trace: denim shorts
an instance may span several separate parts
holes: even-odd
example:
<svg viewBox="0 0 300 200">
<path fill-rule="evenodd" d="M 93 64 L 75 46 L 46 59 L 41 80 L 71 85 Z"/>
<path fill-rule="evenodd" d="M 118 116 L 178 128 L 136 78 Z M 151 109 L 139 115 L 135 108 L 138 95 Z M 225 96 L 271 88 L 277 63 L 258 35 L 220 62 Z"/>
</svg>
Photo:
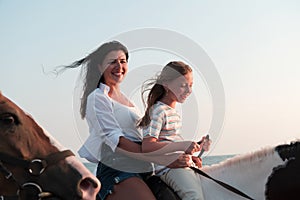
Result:
<svg viewBox="0 0 300 200">
<path fill-rule="evenodd" d="M 123 172 L 112 168 L 100 162 L 99 161 L 97 168 L 97 178 L 100 180 L 101 184 L 101 188 L 99 193 L 98 194 L 101 200 L 103 200 L 108 196 L 106 195 L 112 194 L 114 186 L 114 185 L 127 179 L 133 177 L 137 177 L 143 179 L 141 175 L 139 173 Z"/>
</svg>

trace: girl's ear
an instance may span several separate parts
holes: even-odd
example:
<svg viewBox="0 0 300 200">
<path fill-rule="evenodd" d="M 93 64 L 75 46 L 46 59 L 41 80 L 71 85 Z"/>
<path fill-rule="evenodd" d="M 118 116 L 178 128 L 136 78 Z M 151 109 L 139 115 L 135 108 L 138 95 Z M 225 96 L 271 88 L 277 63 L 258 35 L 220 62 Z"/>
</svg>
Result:
<svg viewBox="0 0 300 200">
<path fill-rule="evenodd" d="M 165 82 L 161 84 L 164 88 L 166 90 L 169 88 L 168 85 L 169 84 Z"/>
<path fill-rule="evenodd" d="M 165 92 L 165 96 L 167 96 L 169 89 L 168 85 L 169 84 L 165 83 L 161 85 L 164 87 Z"/>
</svg>

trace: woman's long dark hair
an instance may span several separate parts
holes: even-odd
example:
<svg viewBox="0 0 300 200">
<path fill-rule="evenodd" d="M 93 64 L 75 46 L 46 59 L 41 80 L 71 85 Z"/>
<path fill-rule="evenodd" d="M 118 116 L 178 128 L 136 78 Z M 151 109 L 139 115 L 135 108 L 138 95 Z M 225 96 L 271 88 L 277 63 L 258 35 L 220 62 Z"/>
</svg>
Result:
<svg viewBox="0 0 300 200">
<path fill-rule="evenodd" d="M 70 65 L 65 66 L 61 66 L 61 68 L 59 72 L 66 70 L 64 69 L 72 68 L 76 68 L 82 65 L 81 74 L 83 78 L 83 93 L 81 99 L 81 103 L 80 112 L 82 119 L 84 119 L 86 114 L 87 97 L 92 91 L 98 87 L 100 82 L 105 84 L 105 81 L 102 75 L 105 69 L 104 68 L 102 72 L 99 71 L 99 65 L 103 65 L 102 64 L 107 54 L 113 51 L 121 50 L 125 53 L 127 62 L 129 57 L 129 56 L 127 48 L 124 45 L 117 41 L 113 41 L 102 44 L 98 49 L 97 49 L 87 56 L 77 61 L 76 61 Z"/>
<path fill-rule="evenodd" d="M 149 91 L 148 97 L 147 99 L 145 115 L 142 118 L 138 123 L 138 127 L 145 127 L 149 125 L 151 119 L 150 118 L 150 111 L 153 105 L 163 97 L 166 93 L 167 92 L 164 86 L 164 83 L 167 83 L 181 76 L 183 76 L 190 72 L 192 72 L 192 70 L 190 66 L 180 61 L 174 61 L 170 62 L 163 68 L 161 72 L 156 78 L 145 81 L 142 88 L 142 98 L 145 105 L 144 98 L 145 93 Z"/>
</svg>

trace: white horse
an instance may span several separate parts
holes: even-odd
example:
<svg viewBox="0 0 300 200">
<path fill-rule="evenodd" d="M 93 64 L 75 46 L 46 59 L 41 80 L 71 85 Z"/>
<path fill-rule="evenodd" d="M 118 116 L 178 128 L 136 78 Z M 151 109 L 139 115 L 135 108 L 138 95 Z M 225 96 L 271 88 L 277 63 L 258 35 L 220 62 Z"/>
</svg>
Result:
<svg viewBox="0 0 300 200">
<path fill-rule="evenodd" d="M 288 159 L 293 158 L 300 154 L 300 141 L 297 141 L 290 144 L 276 146 L 267 148 L 251 153 L 244 155 L 239 155 L 228 159 L 218 164 L 203 167 L 202 170 L 210 176 L 214 178 L 230 185 L 246 194 L 256 200 L 261 200 L 265 199 L 265 187 L 269 177 L 272 173 L 273 168 L 284 164 Z M 199 174 L 201 181 L 205 200 L 241 200 L 245 198 L 228 190 L 211 180 Z"/>
</svg>

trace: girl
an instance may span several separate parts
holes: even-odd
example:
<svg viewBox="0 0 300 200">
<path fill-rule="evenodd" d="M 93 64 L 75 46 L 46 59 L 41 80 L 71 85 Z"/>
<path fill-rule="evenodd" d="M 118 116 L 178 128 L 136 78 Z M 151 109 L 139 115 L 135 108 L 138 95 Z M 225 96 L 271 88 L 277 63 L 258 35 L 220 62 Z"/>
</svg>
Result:
<svg viewBox="0 0 300 200">
<path fill-rule="evenodd" d="M 192 92 L 193 79 L 192 70 L 189 66 L 182 62 L 174 61 L 167 64 L 163 69 L 157 79 L 149 83 L 143 90 L 143 95 L 146 91 L 150 90 L 147 101 L 147 106 L 144 117 L 139 121 L 138 126 L 143 128 L 143 134 L 142 151 L 145 153 L 149 153 L 157 155 L 162 154 L 166 154 L 178 151 L 182 151 L 191 155 L 195 152 L 199 151 L 203 148 L 207 151 L 211 141 L 206 141 L 204 136 L 200 145 L 193 141 L 183 141 L 183 140 L 180 134 L 181 122 L 180 116 L 175 109 L 176 103 L 183 103 Z M 184 200 L 203 199 L 203 196 L 199 177 L 191 168 L 181 168 L 171 169 L 160 165 L 156 165 L 156 174 L 165 182 L 176 191 L 180 198 Z M 151 85 L 152 89 L 146 89 Z"/>
</svg>

